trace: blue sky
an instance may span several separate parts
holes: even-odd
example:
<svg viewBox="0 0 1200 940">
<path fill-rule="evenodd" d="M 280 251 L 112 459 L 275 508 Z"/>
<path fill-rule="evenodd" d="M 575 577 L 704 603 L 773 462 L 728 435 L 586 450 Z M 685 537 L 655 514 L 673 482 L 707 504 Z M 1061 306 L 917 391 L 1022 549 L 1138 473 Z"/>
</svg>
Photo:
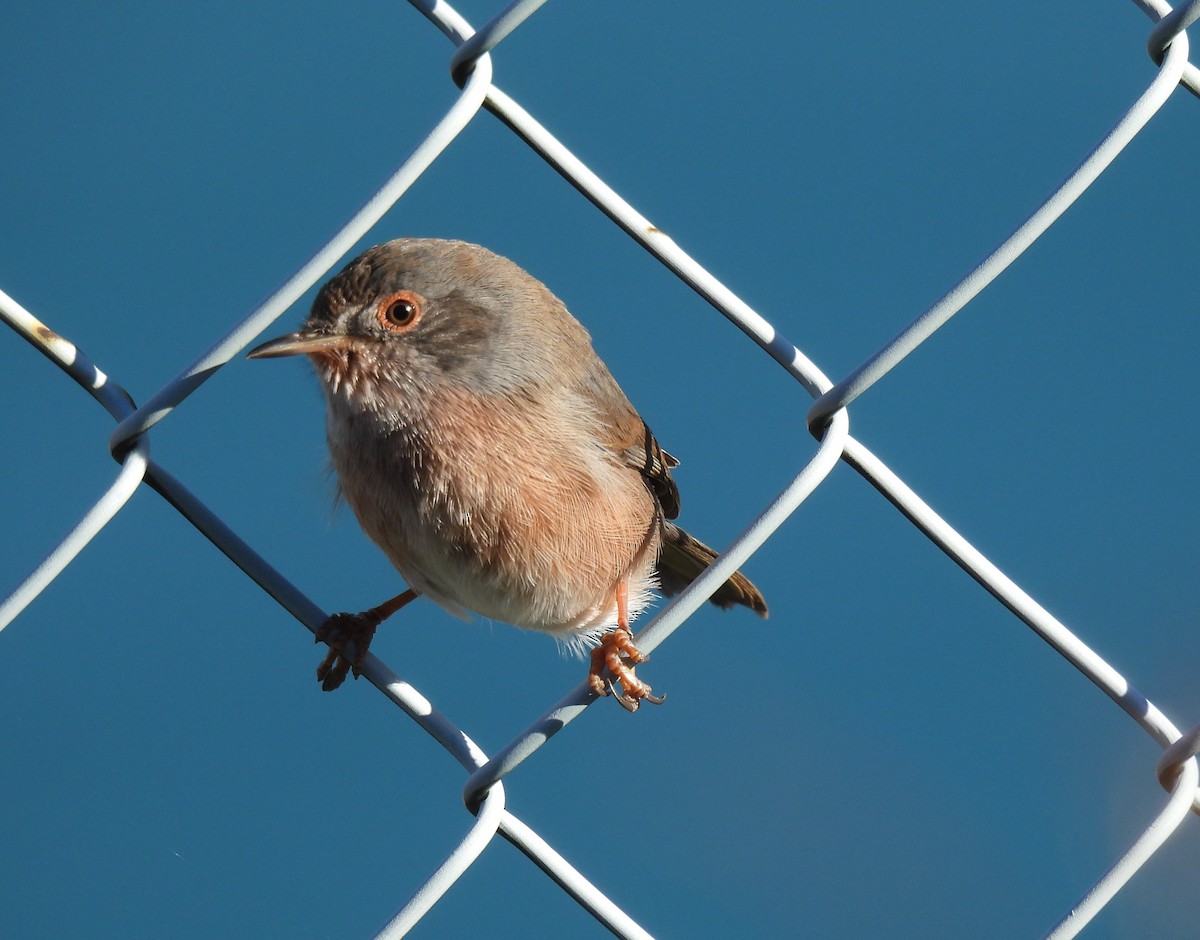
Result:
<svg viewBox="0 0 1200 940">
<path fill-rule="evenodd" d="M 842 465 L 745 567 L 771 602 L 771 620 L 704 609 L 656 653 L 645 674 L 670 700 L 633 716 L 601 701 L 510 778 L 507 804 L 657 936 L 1041 936 L 1162 806 L 1153 741 Z M 1032 211 L 1119 118 L 1155 74 L 1143 48 L 1150 24 L 1132 2 L 911 3 L 873 11 L 809 4 L 548 4 L 495 53 L 495 79 L 604 179 L 837 379 L 852 369 L 949 288 Z M 147 488 L 0 638 L 0 750 L 5 756 L 0 905 L 12 936 L 369 937 L 467 831 L 459 766 L 363 681 L 326 696 L 312 680 L 319 653 L 301 627 Z M 76 344 L 140 401 L 169 381 L 296 270 L 386 178 L 454 101 L 447 41 L 407 4 L 53 4 L 9 11 L 0 46 L 0 287 Z M 1180 91 L 1081 201 L 984 294 L 851 408 L 851 430 L 988 556 L 1186 729 L 1200 720 L 1198 676 L 1195 303 L 1187 260 L 1195 253 L 1200 102 Z M 684 525 L 711 544 L 725 546 L 812 456 L 807 395 L 739 332 L 626 237 L 489 114 L 481 114 L 359 246 L 407 235 L 467 238 L 515 259 L 565 299 L 679 468 Z M 152 454 L 312 599 L 330 610 L 367 608 L 401 589 L 397 575 L 330 497 L 319 392 L 304 363 L 233 361 L 152 432 Z M 113 480 L 108 415 L 19 338 L 0 330 L 5 458 L 0 464 L 0 593 L 17 584 Z M 486 623 L 460 623 L 423 601 L 382 628 L 375 651 L 488 750 L 494 752 L 580 680 L 583 669 L 545 638 Z M 606 936 L 605 932 L 507 844 L 497 841 L 413 936 Z M 1084 936 L 1194 936 L 1200 842 L 1190 819 Z M 500 6 L 476 0 L 454 5 L 478 26 Z M 270 334 L 299 323 L 311 293 Z"/>
</svg>

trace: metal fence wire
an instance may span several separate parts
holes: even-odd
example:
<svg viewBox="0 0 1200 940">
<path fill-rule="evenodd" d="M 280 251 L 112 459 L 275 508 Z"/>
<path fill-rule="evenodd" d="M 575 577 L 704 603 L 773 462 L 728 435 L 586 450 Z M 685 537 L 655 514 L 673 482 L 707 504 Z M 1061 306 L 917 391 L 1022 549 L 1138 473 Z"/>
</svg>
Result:
<svg viewBox="0 0 1200 940">
<path fill-rule="evenodd" d="M 745 563 L 826 479 L 840 460 L 848 464 L 957 565 L 1108 696 L 1163 749 L 1156 771 L 1167 797 L 1161 809 L 1087 892 L 1072 904 L 1048 937 L 1076 936 L 1159 849 L 1192 810 L 1200 809 L 1200 726 L 1182 732 L 1160 709 L 945 521 L 850 431 L 850 406 L 984 290 L 1088 190 L 1180 87 L 1200 97 L 1200 70 L 1189 63 L 1186 28 L 1200 16 L 1200 0 L 1172 9 L 1160 0 L 1136 3 L 1153 21 L 1147 49 L 1159 69 L 1144 91 L 1058 189 L 953 288 L 848 374 L 833 381 L 764 318 L 637 211 L 493 81 L 493 56 L 506 37 L 537 12 L 546 0 L 516 1 L 478 31 L 446 2 L 409 1 L 454 44 L 449 72 L 461 90 L 453 104 L 377 193 L 291 278 L 187 368 L 140 404 L 73 344 L 8 295 L 0 292 L 0 317 L 97 400 L 117 423 L 107 444 L 121 467 L 112 483 L 64 539 L 0 606 L 0 629 L 10 624 L 121 511 L 143 483 L 151 487 L 283 607 L 314 632 L 327 616 L 149 453 L 153 430 L 176 417 L 174 409 L 222 371 L 339 262 L 485 109 L 489 111 L 642 247 L 722 313 L 813 398 L 806 419 L 815 443 L 798 473 L 725 550 L 710 571 L 643 625 L 635 642 L 648 653 L 670 637 L 728 575 Z M 553 846 L 507 807 L 506 787 L 517 784 L 517 770 L 585 711 L 594 699 L 583 682 L 493 754 L 486 753 L 415 688 L 370 654 L 362 671 L 372 685 L 445 748 L 468 774 L 461 796 L 474 818 L 468 832 L 379 932 L 378 937 L 400 937 L 412 930 L 499 834 L 616 936 L 649 938 L 648 931 L 575 867 L 587 846 Z"/>
</svg>

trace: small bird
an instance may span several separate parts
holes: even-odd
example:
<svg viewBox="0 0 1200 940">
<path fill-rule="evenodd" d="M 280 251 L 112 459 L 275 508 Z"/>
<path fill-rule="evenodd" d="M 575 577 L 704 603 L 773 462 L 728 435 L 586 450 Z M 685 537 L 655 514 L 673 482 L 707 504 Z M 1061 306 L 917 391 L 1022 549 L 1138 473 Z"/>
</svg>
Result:
<svg viewBox="0 0 1200 940">
<path fill-rule="evenodd" d="M 378 623 L 421 594 L 465 620 L 469 613 L 548 633 L 579 654 L 591 648 L 589 686 L 635 712 L 641 701 L 663 702 L 634 671 L 645 658 L 633 643 L 629 624 L 652 599 L 654 590 L 675 594 L 706 569 L 717 553 L 678 527 L 679 493 L 670 471 L 679 464 L 659 444 L 592 347 L 589 334 L 545 285 L 509 260 L 477 245 L 451 240 L 404 238 L 373 247 L 353 260 L 321 289 L 301 330 L 256 346 L 249 358 L 308 355 L 327 399 L 327 441 L 343 499 L 410 588 L 364 613 L 333 615 L 316 635 L 331 648 L 317 675 L 326 691 L 338 687 L 351 669 L 356 677 Z M 758 588 L 737 572 L 710 599 L 721 608 L 741 604 L 766 617 L 768 608 Z"/>
</svg>

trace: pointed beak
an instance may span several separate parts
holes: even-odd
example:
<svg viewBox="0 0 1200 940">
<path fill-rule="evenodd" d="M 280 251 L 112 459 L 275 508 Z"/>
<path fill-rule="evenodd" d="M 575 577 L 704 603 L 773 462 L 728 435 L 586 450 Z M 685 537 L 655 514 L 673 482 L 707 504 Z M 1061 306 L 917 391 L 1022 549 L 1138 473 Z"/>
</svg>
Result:
<svg viewBox="0 0 1200 940">
<path fill-rule="evenodd" d="M 317 353 L 341 346 L 345 343 L 345 337 L 337 334 L 313 333 L 298 331 L 269 340 L 246 353 L 247 358 L 253 359 L 282 357 L 303 354 Z"/>
</svg>

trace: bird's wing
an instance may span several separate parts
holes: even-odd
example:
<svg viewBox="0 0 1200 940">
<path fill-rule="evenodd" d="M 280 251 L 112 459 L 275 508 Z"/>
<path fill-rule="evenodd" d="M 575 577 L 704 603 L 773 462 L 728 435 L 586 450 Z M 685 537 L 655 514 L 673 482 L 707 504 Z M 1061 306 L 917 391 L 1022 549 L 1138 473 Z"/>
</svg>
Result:
<svg viewBox="0 0 1200 940">
<path fill-rule="evenodd" d="M 678 489 L 670 473 L 671 469 L 678 465 L 678 460 L 661 448 L 650 429 L 637 412 L 608 370 L 597 357 L 593 357 L 592 365 L 585 378 L 591 400 L 595 402 L 600 423 L 606 436 L 604 444 L 628 466 L 639 471 L 661 508 L 664 518 L 675 519 L 680 512 L 680 499 Z"/>
</svg>

